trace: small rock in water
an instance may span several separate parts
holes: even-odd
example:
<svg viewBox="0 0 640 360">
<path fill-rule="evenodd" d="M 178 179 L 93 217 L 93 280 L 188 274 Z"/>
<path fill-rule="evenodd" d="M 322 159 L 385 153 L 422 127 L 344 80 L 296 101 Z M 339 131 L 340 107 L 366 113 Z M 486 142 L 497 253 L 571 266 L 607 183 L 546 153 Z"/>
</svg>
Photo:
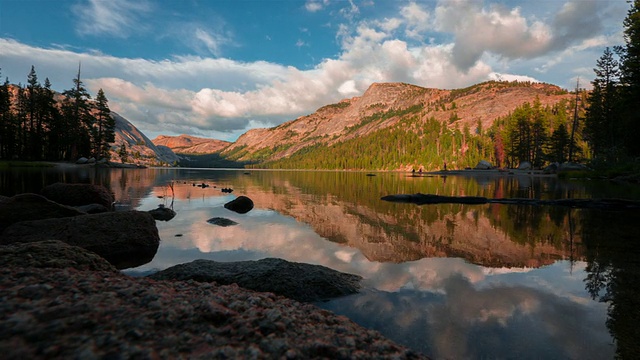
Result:
<svg viewBox="0 0 640 360">
<path fill-rule="evenodd" d="M 229 219 L 224 218 L 220 217 L 214 217 L 206 221 L 209 222 L 207 223 L 224 227 L 231 226 L 239 224 L 238 223 Z"/>
<path fill-rule="evenodd" d="M 254 205 L 253 201 L 249 198 L 245 196 L 240 196 L 235 199 L 225 204 L 224 207 L 229 210 L 242 214 L 246 213 L 253 209 Z"/>
<path fill-rule="evenodd" d="M 165 207 L 161 204 L 155 209 L 148 211 L 153 217 L 156 220 L 164 221 L 168 221 L 175 217 L 177 213 L 173 210 Z"/>
</svg>

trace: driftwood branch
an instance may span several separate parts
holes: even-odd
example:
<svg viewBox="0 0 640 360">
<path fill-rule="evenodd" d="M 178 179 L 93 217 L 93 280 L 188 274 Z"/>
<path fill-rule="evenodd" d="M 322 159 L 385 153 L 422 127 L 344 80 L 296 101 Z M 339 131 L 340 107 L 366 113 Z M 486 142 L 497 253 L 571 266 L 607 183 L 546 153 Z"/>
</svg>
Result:
<svg viewBox="0 0 640 360">
<path fill-rule="evenodd" d="M 574 208 L 588 208 L 618 210 L 640 210 L 640 201 L 633 200 L 609 198 L 595 199 L 562 199 L 548 200 L 521 198 L 506 198 L 490 199 L 485 197 L 465 196 L 444 196 L 416 193 L 418 194 L 406 194 L 390 195 L 382 197 L 381 200 L 393 202 L 410 203 L 419 205 L 448 203 L 465 204 L 485 204 L 489 203 L 519 205 L 527 205 L 540 206 L 544 205 L 555 206 L 562 206 Z"/>
</svg>

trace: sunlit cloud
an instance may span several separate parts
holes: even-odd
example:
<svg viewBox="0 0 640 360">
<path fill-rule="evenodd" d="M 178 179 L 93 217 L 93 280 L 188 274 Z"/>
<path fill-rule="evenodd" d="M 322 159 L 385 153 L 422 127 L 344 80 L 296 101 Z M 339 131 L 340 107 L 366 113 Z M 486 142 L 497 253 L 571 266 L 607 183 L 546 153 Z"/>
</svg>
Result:
<svg viewBox="0 0 640 360">
<path fill-rule="evenodd" d="M 276 125 L 314 111 L 321 106 L 362 94 L 373 82 L 405 82 L 427 87 L 448 88 L 464 87 L 478 82 L 497 79 L 554 82 L 554 76 L 565 82 L 578 76 L 588 78 L 594 76 L 587 70 L 599 56 L 604 45 L 621 40 L 620 25 L 611 26 L 606 19 L 624 16 L 624 7 L 606 2 L 572 0 L 558 6 L 557 14 L 545 17 L 531 15 L 521 8 L 481 1 L 408 2 L 398 5 L 395 12 L 384 13 L 380 18 L 359 19 L 366 3 L 352 1 L 336 3 L 326 1 L 307 1 L 301 11 L 316 12 L 335 6 L 333 30 L 340 48 L 336 54 L 305 69 L 264 61 L 245 62 L 222 57 L 225 46 L 239 46 L 222 18 L 214 28 L 201 23 L 174 23 L 161 35 L 181 40 L 198 55 L 168 55 L 162 59 L 116 57 L 96 50 L 60 45 L 44 48 L 5 38 L 0 40 L 0 57 L 3 73 L 27 74 L 31 64 L 61 90 L 70 86 L 78 63 L 82 63 L 82 77 L 93 93 L 103 87 L 113 107 L 118 108 L 122 115 L 150 134 L 177 129 L 226 134 L 229 141 L 254 124 Z M 76 29 L 87 35 L 100 33 L 120 37 L 131 36 L 151 13 L 150 2 L 100 1 L 95 0 L 73 7 L 81 21 Z M 306 37 L 295 42 L 296 47 L 307 47 L 310 42 Z M 603 32 L 603 27 L 617 31 Z"/>
</svg>

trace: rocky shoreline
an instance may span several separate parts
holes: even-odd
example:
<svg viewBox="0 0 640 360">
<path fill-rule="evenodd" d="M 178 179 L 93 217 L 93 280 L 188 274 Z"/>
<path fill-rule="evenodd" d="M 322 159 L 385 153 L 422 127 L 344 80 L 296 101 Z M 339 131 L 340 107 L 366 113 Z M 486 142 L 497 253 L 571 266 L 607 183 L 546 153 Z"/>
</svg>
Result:
<svg viewBox="0 0 640 360">
<path fill-rule="evenodd" d="M 5 359 L 98 358 L 181 359 L 239 358 L 262 359 L 280 358 L 287 359 L 326 358 L 339 359 L 420 359 L 425 357 L 390 341 L 375 331 L 366 329 L 343 317 L 296 300 L 311 301 L 348 294 L 359 289 L 359 277 L 312 265 L 291 263 L 278 259 L 237 264 L 222 270 L 219 263 L 197 263 L 190 276 L 169 271 L 155 278 L 127 276 L 116 268 L 123 267 L 120 259 L 129 237 L 121 235 L 134 231 L 139 249 L 157 248 L 157 228 L 146 223 L 151 214 L 138 212 L 136 221 L 127 223 L 117 219 L 119 233 L 108 233 L 99 243 L 104 246 L 104 239 L 118 238 L 114 246 L 95 247 L 92 231 L 104 233 L 104 221 L 116 213 L 109 211 L 91 215 L 62 204 L 57 204 L 32 194 L 0 199 L 0 214 L 15 214 L 11 217 L 3 217 L 0 232 L 0 349 Z M 253 291 L 236 284 L 263 286 L 269 278 L 281 287 L 269 290 L 279 293 Z M 226 281 L 215 276 L 226 271 L 232 280 Z M 126 252 L 136 252 L 135 246 L 126 248 Z M 203 267 L 212 277 L 202 276 Z M 116 254 L 112 259 L 104 254 Z M 314 292 L 329 289 L 328 293 Z"/>
</svg>

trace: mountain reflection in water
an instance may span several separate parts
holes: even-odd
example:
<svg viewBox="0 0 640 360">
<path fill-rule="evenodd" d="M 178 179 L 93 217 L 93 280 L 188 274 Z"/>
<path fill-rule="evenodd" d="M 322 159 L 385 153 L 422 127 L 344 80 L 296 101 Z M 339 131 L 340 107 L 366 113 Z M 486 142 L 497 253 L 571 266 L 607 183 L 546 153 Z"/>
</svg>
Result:
<svg viewBox="0 0 640 360">
<path fill-rule="evenodd" d="M 491 175 L 473 177 L 455 176 L 408 177 L 404 174 L 378 174 L 374 176 L 350 172 L 268 171 L 235 171 L 183 169 L 91 170 L 76 181 L 100 183 L 110 188 L 121 206 L 150 211 L 160 204 L 173 208 L 177 214 L 170 222 L 157 222 L 162 243 L 154 260 L 127 273 L 140 274 L 201 258 L 228 262 L 278 256 L 291 261 L 319 264 L 364 277 L 366 290 L 360 294 L 317 304 L 377 330 L 394 340 L 436 358 L 609 358 L 636 352 L 639 340 L 628 319 L 638 319 L 638 300 L 633 285 L 638 277 L 638 247 L 633 226 L 640 220 L 637 213 L 608 213 L 552 207 L 442 204 L 420 206 L 379 201 L 384 195 L 416 192 L 455 196 L 554 198 L 621 197 L 640 199 L 637 187 L 599 182 L 562 182 L 554 178 L 522 176 L 498 177 Z M 255 208 L 244 215 L 225 210 L 223 204 L 242 194 L 252 198 Z M 34 182 L 33 189 L 54 181 L 55 175 L 42 175 L 40 180 L 31 172 L 20 191 L 24 191 L 26 182 Z M 205 222 L 212 217 L 228 218 L 239 225 L 220 228 Z M 12 195 L 5 178 L 19 175 L 0 173 L 2 194 Z M 74 174 L 64 174 L 64 181 L 73 182 Z M 231 195 L 219 190 L 226 187 L 235 189 Z M 202 183 L 211 184 L 206 188 L 193 186 Z M 609 241 L 613 234 L 618 242 Z M 611 304 L 618 304 L 613 312 Z"/>
</svg>

